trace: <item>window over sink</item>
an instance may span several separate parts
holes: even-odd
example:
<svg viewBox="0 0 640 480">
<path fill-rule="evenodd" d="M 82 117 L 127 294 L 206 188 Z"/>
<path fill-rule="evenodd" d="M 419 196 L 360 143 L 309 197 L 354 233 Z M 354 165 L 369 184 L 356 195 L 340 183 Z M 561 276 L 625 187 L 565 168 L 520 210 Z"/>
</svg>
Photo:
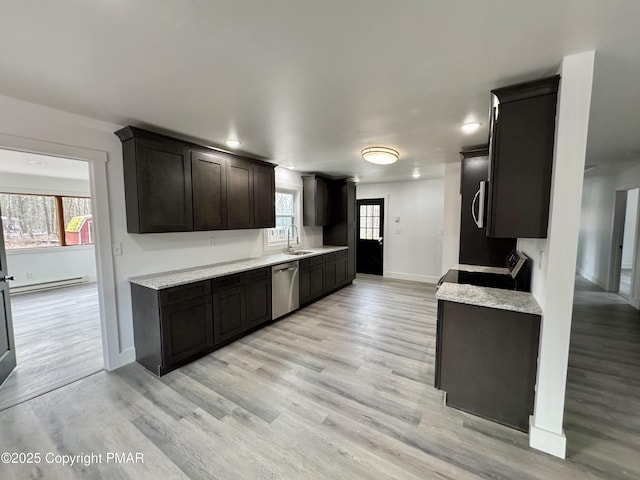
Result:
<svg viewBox="0 0 640 480">
<path fill-rule="evenodd" d="M 275 198 L 276 206 L 276 226 L 266 230 L 266 247 L 284 247 L 287 243 L 287 235 L 290 235 L 290 245 L 297 246 L 300 239 L 300 232 L 295 230 L 300 228 L 299 201 L 299 191 L 297 190 L 282 188 L 276 188 L 276 194 Z M 297 228 L 290 228 L 293 224 Z"/>
</svg>

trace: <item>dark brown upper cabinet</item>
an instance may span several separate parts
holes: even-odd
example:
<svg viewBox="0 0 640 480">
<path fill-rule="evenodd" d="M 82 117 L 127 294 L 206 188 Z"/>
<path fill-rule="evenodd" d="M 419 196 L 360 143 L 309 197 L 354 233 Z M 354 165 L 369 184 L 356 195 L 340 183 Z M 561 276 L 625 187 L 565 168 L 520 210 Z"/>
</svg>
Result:
<svg viewBox="0 0 640 480">
<path fill-rule="evenodd" d="M 191 165 L 193 197 L 194 230 L 219 230 L 228 228 L 227 217 L 227 183 L 226 158 L 199 150 L 191 150 Z"/>
<path fill-rule="evenodd" d="M 191 177 L 191 163 L 188 149 L 184 143 L 132 127 L 128 127 L 116 132 L 123 144 L 125 191 L 125 200 L 127 216 L 127 231 L 133 233 L 179 232 L 193 230 L 192 188 Z"/>
<path fill-rule="evenodd" d="M 246 160 L 237 158 L 229 159 L 228 166 L 227 200 L 228 202 L 228 221 L 229 229 L 245 229 L 254 228 L 254 187 L 253 164 Z"/>
<path fill-rule="evenodd" d="M 255 223 L 254 228 L 275 228 L 275 172 L 272 165 L 266 165 L 254 164 L 254 215 Z"/>
<path fill-rule="evenodd" d="M 328 180 L 317 175 L 308 175 L 302 177 L 303 181 L 303 226 L 325 226 L 330 222 L 331 208 L 331 195 L 329 189 Z"/>
<path fill-rule="evenodd" d="M 555 76 L 499 89 L 492 91 L 492 104 L 490 134 L 490 166 L 487 233 L 488 237 L 505 238 L 545 238 L 547 234 L 554 146 L 557 95 L 560 77 Z"/>
<path fill-rule="evenodd" d="M 114 133 L 123 141 L 123 150 L 127 229 L 129 233 L 148 233 L 208 230 L 270 228 L 275 226 L 275 165 L 258 160 L 242 157 L 133 127 L 126 127 Z"/>
</svg>

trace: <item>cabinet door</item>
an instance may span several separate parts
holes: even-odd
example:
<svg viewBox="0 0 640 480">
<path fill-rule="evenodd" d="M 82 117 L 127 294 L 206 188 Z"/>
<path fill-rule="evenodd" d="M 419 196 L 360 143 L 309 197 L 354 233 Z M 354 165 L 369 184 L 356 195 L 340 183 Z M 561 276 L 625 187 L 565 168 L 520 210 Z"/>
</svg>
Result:
<svg viewBox="0 0 640 480">
<path fill-rule="evenodd" d="M 228 229 L 237 229 L 254 228 L 254 192 L 253 163 L 248 161 L 236 158 L 230 158 L 227 164 L 227 197 Z"/>
<path fill-rule="evenodd" d="M 325 264 L 315 266 L 311 268 L 311 292 L 312 298 L 316 298 L 324 294 L 325 290 Z"/>
<path fill-rule="evenodd" d="M 330 216 L 330 194 L 327 182 L 322 178 L 315 175 L 303 176 L 303 226 L 324 226 L 329 222 Z"/>
<path fill-rule="evenodd" d="M 163 359 L 163 367 L 167 368 L 176 363 L 196 355 L 201 354 L 212 348 L 214 343 L 211 296 L 207 295 L 184 302 L 161 307 L 161 319 Z"/>
<path fill-rule="evenodd" d="M 331 220 L 331 208 L 332 204 L 331 201 L 332 197 L 331 190 L 329 183 L 322 178 L 318 178 L 318 197 L 317 202 L 318 214 L 318 225 L 328 225 Z"/>
<path fill-rule="evenodd" d="M 311 268 L 301 268 L 299 271 L 299 302 L 301 306 L 306 303 L 312 299 L 311 288 Z"/>
<path fill-rule="evenodd" d="M 353 281 L 356 276 L 356 246 L 357 242 L 356 231 L 356 226 L 347 226 L 347 244 L 348 248 L 347 257 L 347 281 Z"/>
<path fill-rule="evenodd" d="M 193 150 L 191 154 L 191 168 L 193 195 L 194 230 L 218 230 L 227 228 L 227 194 L 226 159 L 222 156 L 209 154 L 201 151 Z"/>
<path fill-rule="evenodd" d="M 335 261 L 336 267 L 335 273 L 336 277 L 336 285 L 339 286 L 345 285 L 347 282 L 347 257 L 343 257 Z"/>
<path fill-rule="evenodd" d="M 257 164 L 254 167 L 254 228 L 275 228 L 275 172 L 273 166 Z"/>
<path fill-rule="evenodd" d="M 256 282 L 249 283 L 245 286 L 246 296 L 246 329 L 254 327 L 270 320 L 272 315 L 272 306 L 271 283 L 270 278 Z"/>
<path fill-rule="evenodd" d="M 134 161 L 136 166 L 136 186 L 130 186 L 130 180 L 125 180 L 127 195 L 127 215 L 138 215 L 138 221 L 128 219 L 128 231 L 135 233 L 143 233 L 189 231 L 193 230 L 191 175 L 191 164 L 188 150 L 183 144 L 169 140 L 164 141 L 138 138 L 135 142 L 135 159 L 124 158 L 126 163 Z M 132 189 L 138 190 L 136 199 L 132 199 Z M 137 209 L 133 203 L 137 199 Z M 135 229 L 135 222 L 140 226 Z M 129 170 L 125 165 L 125 171 Z"/>
<path fill-rule="evenodd" d="M 349 227 L 353 226 L 354 228 L 356 225 L 356 185 L 351 180 L 346 182 L 347 193 L 346 197 L 347 221 L 347 226 Z"/>
<path fill-rule="evenodd" d="M 499 100 L 499 116 L 492 112 L 491 141 L 491 155 L 487 236 L 499 238 L 545 238 L 547 234 L 553 161 L 557 93 L 559 77 L 555 76 L 536 81 L 492 91 Z"/>
<path fill-rule="evenodd" d="M 334 289 L 338 286 L 337 265 L 338 261 L 334 260 L 325 264 L 325 291 L 330 291 Z"/>
<path fill-rule="evenodd" d="M 242 333 L 245 327 L 246 312 L 245 307 L 246 303 L 246 299 L 244 285 L 213 293 L 213 310 L 214 340 L 217 345 L 224 341 Z"/>
</svg>

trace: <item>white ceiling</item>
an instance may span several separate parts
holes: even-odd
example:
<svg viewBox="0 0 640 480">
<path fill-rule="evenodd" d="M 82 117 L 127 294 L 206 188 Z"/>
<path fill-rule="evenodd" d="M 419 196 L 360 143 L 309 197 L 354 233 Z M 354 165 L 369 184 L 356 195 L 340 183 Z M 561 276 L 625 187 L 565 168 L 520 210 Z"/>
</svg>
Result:
<svg viewBox="0 0 640 480">
<path fill-rule="evenodd" d="M 89 181 L 89 170 L 88 165 L 85 161 L 74 160 L 50 156 L 0 149 L 0 173 L 9 173 L 71 179 L 85 180 Z"/>
<path fill-rule="evenodd" d="M 640 158 L 640 86 L 640 0 L 448 0 L 404 0 L 395 2 L 376 0 L 226 0 L 222 1 L 182 0 L 64 0 L 34 3 L 4 0 L 0 20 L 0 93 L 119 124 L 145 125 L 219 145 L 228 137 L 239 137 L 243 150 L 283 165 L 294 164 L 300 170 L 359 176 L 363 182 L 406 180 L 417 167 L 425 177 L 442 175 L 443 163 L 457 161 L 462 146 L 486 143 L 490 89 L 555 73 L 564 55 L 592 49 L 597 50 L 593 105 L 587 164 Z M 395 166 L 367 165 L 358 155 L 362 147 L 379 144 L 394 147 L 403 155 Z M 469 136 L 461 133 L 458 126 L 471 119 L 484 123 L 479 131 Z"/>
</svg>

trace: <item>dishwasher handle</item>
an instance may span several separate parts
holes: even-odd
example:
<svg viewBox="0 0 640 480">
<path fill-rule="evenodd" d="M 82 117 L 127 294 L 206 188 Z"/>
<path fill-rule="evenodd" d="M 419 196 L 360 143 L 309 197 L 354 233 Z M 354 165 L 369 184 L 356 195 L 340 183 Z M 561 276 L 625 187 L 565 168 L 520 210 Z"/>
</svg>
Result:
<svg viewBox="0 0 640 480">
<path fill-rule="evenodd" d="M 276 274 L 289 271 L 297 270 L 298 267 L 287 267 L 282 269 L 276 270 L 274 270 L 275 275 Z"/>
</svg>

